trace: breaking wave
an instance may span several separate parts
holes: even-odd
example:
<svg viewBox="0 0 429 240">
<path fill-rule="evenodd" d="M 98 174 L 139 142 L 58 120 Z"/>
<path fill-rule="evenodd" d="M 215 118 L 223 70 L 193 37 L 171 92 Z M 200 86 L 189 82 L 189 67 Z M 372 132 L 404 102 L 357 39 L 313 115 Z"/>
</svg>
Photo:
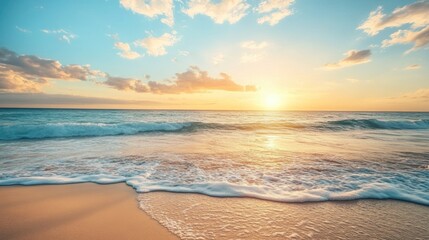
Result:
<svg viewBox="0 0 429 240">
<path fill-rule="evenodd" d="M 386 121 L 374 119 L 343 119 L 345 120 L 330 121 L 307 124 L 288 122 L 246 123 L 236 123 L 232 124 L 216 123 L 194 122 L 141 122 L 119 123 L 60 123 L 40 125 L 41 124 L 15 125 L 6 125 L 0 126 L 0 140 L 38 139 L 53 138 L 82 137 L 112 136 L 119 135 L 133 135 L 142 133 L 159 132 L 192 132 L 204 130 L 252 131 L 261 130 L 272 130 L 276 131 L 287 130 L 309 130 L 318 131 L 323 130 L 342 131 L 354 129 L 381 130 L 408 130 L 429 129 L 429 120 L 401 121 Z"/>
</svg>

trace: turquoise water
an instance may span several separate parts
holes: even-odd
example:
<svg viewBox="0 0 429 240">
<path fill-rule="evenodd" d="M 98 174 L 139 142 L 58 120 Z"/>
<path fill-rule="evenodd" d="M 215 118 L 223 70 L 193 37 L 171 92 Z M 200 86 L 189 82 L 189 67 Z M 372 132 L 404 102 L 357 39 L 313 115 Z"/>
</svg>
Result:
<svg viewBox="0 0 429 240">
<path fill-rule="evenodd" d="M 193 192 L 216 196 L 236 196 L 251 197 L 284 202 L 296 202 L 357 199 L 367 198 L 384 199 L 395 199 L 429 205 L 429 113 L 336 112 L 274 112 L 218 111 L 152 111 L 104 110 L 13 109 L 0 109 L 0 185 L 24 184 L 54 184 L 84 182 L 108 183 L 125 182 L 140 192 L 156 191 Z"/>
</svg>

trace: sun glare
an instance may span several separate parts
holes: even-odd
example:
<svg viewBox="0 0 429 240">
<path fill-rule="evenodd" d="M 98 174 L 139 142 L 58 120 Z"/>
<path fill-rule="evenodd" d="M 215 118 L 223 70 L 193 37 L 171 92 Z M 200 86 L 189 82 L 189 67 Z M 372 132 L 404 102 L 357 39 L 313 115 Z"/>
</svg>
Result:
<svg viewBox="0 0 429 240">
<path fill-rule="evenodd" d="M 278 109 L 282 104 L 282 99 L 280 95 L 276 94 L 267 94 L 269 95 L 265 95 L 264 100 L 264 104 L 267 109 Z"/>
</svg>

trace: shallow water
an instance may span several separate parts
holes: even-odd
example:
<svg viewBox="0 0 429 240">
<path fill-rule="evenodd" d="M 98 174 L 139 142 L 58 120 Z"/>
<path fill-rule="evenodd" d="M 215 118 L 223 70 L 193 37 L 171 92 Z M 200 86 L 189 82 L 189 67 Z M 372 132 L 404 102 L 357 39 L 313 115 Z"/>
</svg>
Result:
<svg viewBox="0 0 429 240">
<path fill-rule="evenodd" d="M 333 201 L 317 203 L 282 203 L 246 198 L 215 198 L 197 194 L 176 194 L 155 192 L 151 193 L 139 194 L 140 208 L 142 209 L 172 232 L 184 240 L 211 239 L 221 240 L 236 239 L 256 240 L 265 239 L 275 240 L 286 239 L 360 239 L 364 240 L 371 239 L 421 239 L 429 239 L 429 230 L 426 225 L 429 220 L 429 208 L 420 205 L 397 201 L 381 201 L 371 200 L 349 201 Z"/>
<path fill-rule="evenodd" d="M 87 182 L 107 183 L 126 182 L 139 192 L 162 191 L 200 193 L 212 196 L 245 196 L 284 202 L 298 202 L 371 198 L 380 199 L 395 199 L 429 205 L 429 113 L 320 112 L 253 112 L 231 111 L 161 111 L 0 109 L 0 185 Z"/>
</svg>

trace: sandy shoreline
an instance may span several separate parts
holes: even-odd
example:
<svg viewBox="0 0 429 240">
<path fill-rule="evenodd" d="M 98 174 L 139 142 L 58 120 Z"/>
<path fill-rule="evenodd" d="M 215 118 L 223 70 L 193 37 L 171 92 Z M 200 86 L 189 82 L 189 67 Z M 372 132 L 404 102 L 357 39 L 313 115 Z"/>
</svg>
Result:
<svg viewBox="0 0 429 240">
<path fill-rule="evenodd" d="M 429 207 L 405 202 L 386 200 L 369 200 L 309 203 L 280 203 L 248 198 L 216 198 L 198 194 L 187 194 L 160 192 L 138 194 L 130 187 L 123 184 L 100 185 L 89 183 L 81 184 L 24 186 L 12 186 L 0 187 L 0 239 L 158 239 L 162 240 L 177 239 L 209 239 L 429 239 L 429 229 L 426 224 L 429 220 Z M 139 204 L 146 212 L 139 209 Z"/>
<path fill-rule="evenodd" d="M 55 185 L 21 186 L 0 187 L 0 239 L 81 239 L 149 239 L 172 240 L 178 238 L 138 208 L 135 191 L 124 184 L 99 185 L 88 183 L 83 184 Z"/>
</svg>

